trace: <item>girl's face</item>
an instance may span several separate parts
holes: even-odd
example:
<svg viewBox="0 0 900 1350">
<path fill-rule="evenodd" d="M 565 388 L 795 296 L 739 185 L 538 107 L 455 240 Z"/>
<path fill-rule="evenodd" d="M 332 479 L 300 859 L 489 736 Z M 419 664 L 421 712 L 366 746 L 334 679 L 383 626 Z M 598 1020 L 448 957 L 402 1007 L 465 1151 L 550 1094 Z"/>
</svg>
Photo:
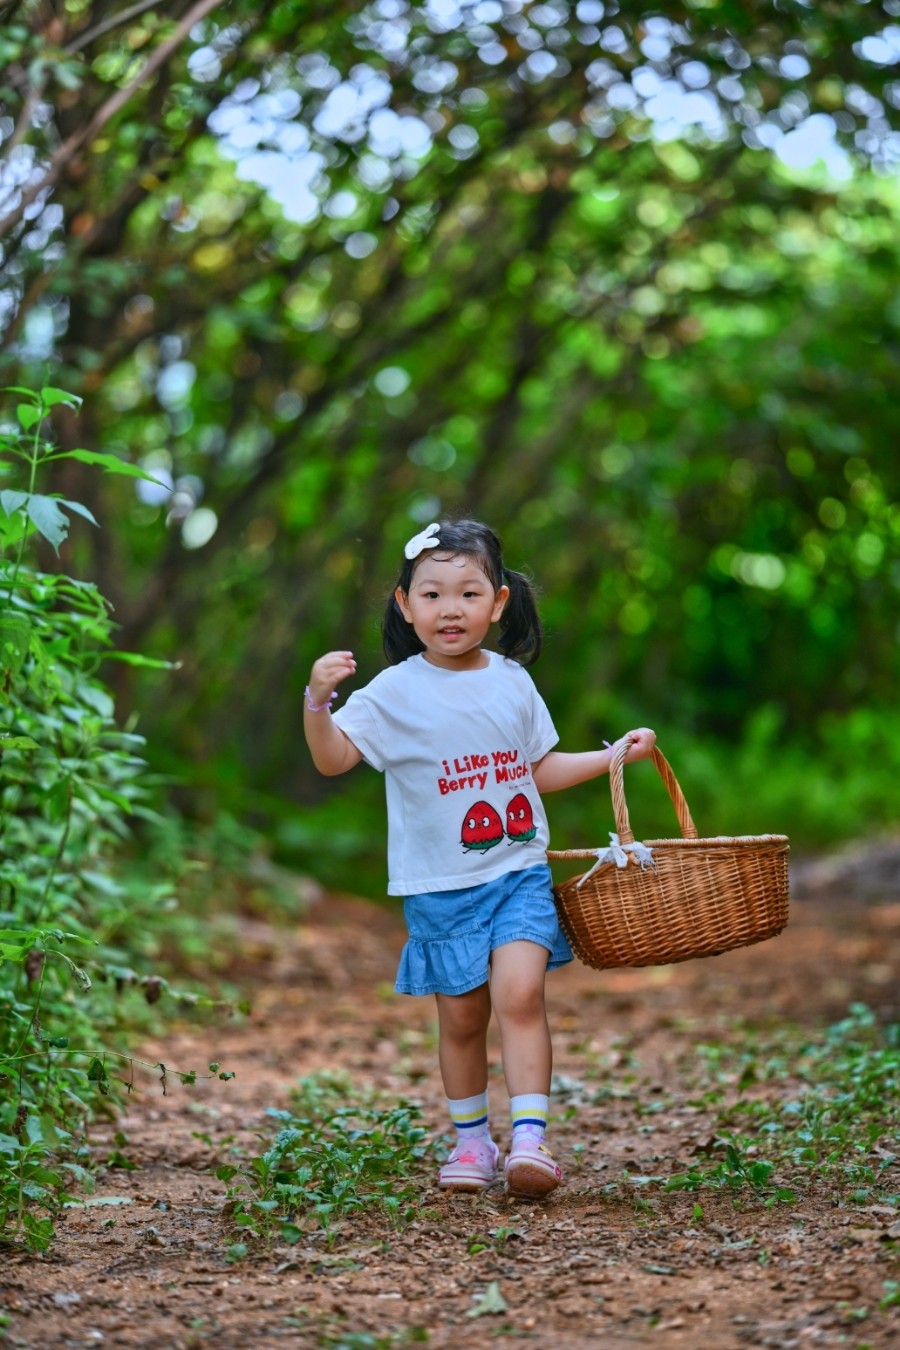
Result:
<svg viewBox="0 0 900 1350">
<path fill-rule="evenodd" d="M 427 553 L 416 563 L 408 594 L 397 588 L 395 597 L 403 615 L 425 647 L 425 658 L 432 663 L 447 669 L 464 670 L 479 669 L 488 663 L 480 648 L 492 623 L 499 619 L 509 595 L 509 588 L 505 585 L 496 591 L 476 560 L 468 556 Z"/>
</svg>

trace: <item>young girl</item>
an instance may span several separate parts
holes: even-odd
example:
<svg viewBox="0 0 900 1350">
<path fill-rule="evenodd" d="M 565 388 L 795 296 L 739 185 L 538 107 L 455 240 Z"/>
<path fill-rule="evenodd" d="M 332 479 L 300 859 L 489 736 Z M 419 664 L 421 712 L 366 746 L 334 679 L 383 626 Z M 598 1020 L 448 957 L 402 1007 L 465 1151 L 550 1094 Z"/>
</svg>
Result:
<svg viewBox="0 0 900 1350">
<path fill-rule="evenodd" d="M 547 860 L 548 828 L 541 796 L 608 772 L 612 748 L 569 754 L 552 749 L 559 740 L 547 710 L 526 670 L 540 655 L 543 638 L 534 593 L 527 577 L 504 566 L 499 538 L 482 523 L 465 520 L 431 524 L 406 544 L 404 565 L 383 617 L 383 644 L 389 666 L 331 716 L 337 686 L 356 671 L 351 651 L 329 652 L 314 663 L 306 693 L 304 733 L 317 768 L 326 775 L 342 774 L 362 760 L 385 773 L 388 814 L 389 894 L 403 896 L 408 935 L 396 981 L 396 992 L 435 996 L 439 1028 L 439 1064 L 457 1141 L 437 1180 L 443 1189 L 476 1191 L 488 1188 L 498 1177 L 498 1148 L 490 1136 L 487 1100 L 487 1032 L 492 1010 L 498 1022 L 504 1075 L 511 1102 L 512 1144 L 503 1170 L 510 1195 L 541 1198 L 559 1186 L 562 1172 L 545 1143 L 551 1074 L 551 1042 L 545 1007 L 545 973 L 573 959 L 559 928 Z M 643 728 L 629 732 L 628 762 L 649 756 L 656 740 L 653 731 Z M 482 646 L 494 623 L 499 624 L 498 653 Z"/>
</svg>

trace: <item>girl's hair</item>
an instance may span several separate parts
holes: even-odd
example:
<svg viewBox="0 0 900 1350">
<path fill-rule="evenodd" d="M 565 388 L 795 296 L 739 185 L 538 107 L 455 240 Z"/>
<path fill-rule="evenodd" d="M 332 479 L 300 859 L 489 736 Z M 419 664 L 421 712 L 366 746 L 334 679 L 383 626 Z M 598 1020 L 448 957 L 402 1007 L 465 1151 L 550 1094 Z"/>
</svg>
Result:
<svg viewBox="0 0 900 1350">
<path fill-rule="evenodd" d="M 538 661 L 543 645 L 543 631 L 533 586 L 528 577 L 503 565 L 501 540 L 489 527 L 476 520 L 440 521 L 437 547 L 426 551 L 432 556 L 446 555 L 471 557 L 483 571 L 496 592 L 505 584 L 511 591 L 499 622 L 500 634 L 498 645 L 504 656 L 528 667 Z M 408 596 L 416 566 L 423 554 L 416 558 L 405 560 L 397 582 L 388 598 L 382 624 L 383 649 L 388 663 L 393 665 L 425 650 L 412 625 L 406 621 L 393 593 L 398 588 Z"/>
</svg>

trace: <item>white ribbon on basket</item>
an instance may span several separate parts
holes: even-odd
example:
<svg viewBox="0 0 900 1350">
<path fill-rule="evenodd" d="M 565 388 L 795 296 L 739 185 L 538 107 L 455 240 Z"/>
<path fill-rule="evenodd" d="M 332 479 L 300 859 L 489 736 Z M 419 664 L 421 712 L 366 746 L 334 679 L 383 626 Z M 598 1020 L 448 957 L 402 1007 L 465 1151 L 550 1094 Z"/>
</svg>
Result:
<svg viewBox="0 0 900 1350">
<path fill-rule="evenodd" d="M 610 846 L 595 851 L 596 861 L 589 871 L 577 882 L 576 888 L 580 889 L 601 866 L 613 862 L 619 869 L 627 868 L 630 853 L 642 869 L 648 866 L 655 869 L 655 864 L 651 850 L 638 841 L 622 844 L 617 833 L 610 831 Z"/>
</svg>

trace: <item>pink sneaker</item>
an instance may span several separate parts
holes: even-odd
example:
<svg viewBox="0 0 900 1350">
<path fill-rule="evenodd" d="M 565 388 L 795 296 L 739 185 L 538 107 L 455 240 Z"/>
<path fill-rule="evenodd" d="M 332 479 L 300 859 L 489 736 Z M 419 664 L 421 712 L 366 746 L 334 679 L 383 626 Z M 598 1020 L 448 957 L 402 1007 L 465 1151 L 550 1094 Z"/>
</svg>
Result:
<svg viewBox="0 0 900 1350">
<path fill-rule="evenodd" d="M 488 1189 L 497 1179 L 499 1152 L 497 1146 L 488 1137 L 480 1137 L 458 1143 L 440 1170 L 438 1184 L 439 1188 L 468 1192 L 476 1192 Z"/>
<path fill-rule="evenodd" d="M 558 1187 L 562 1180 L 562 1169 L 555 1161 L 548 1147 L 530 1132 L 521 1130 L 514 1133 L 511 1147 L 505 1166 L 507 1188 L 510 1196 L 528 1198 L 542 1198 Z"/>
</svg>

